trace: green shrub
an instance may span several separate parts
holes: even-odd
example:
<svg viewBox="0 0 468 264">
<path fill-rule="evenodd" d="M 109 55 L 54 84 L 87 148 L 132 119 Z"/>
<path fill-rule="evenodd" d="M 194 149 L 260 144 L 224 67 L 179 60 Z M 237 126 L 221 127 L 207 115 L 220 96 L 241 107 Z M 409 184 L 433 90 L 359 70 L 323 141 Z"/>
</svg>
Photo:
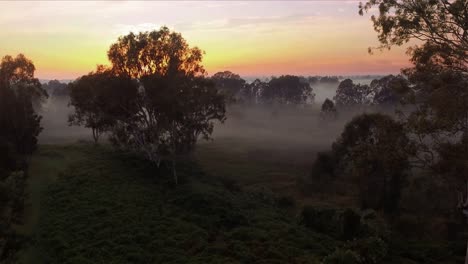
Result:
<svg viewBox="0 0 468 264">
<path fill-rule="evenodd" d="M 347 250 L 339 249 L 336 251 L 324 258 L 323 263 L 324 264 L 361 264 L 360 259 L 358 254 L 351 250 Z"/>
<path fill-rule="evenodd" d="M 366 264 L 374 264 L 381 263 L 386 256 L 388 252 L 388 245 L 381 239 L 377 237 L 371 237 L 367 238 L 356 240 L 348 244 L 347 248 L 354 251 L 358 253 L 360 257 L 361 263 Z"/>
<path fill-rule="evenodd" d="M 312 206 L 305 206 L 302 211 L 302 222 L 305 226 L 318 232 L 330 235 L 336 237 L 340 236 L 340 232 L 341 220 L 339 214 L 336 209 L 328 208 L 316 208 Z"/>
<path fill-rule="evenodd" d="M 375 211 L 371 210 L 367 210 L 362 213 L 361 220 L 361 232 L 360 237 L 378 237 L 386 241 L 390 239 L 390 230 L 384 219 L 378 215 Z"/>
<path fill-rule="evenodd" d="M 356 238 L 359 234 L 361 230 L 361 217 L 358 213 L 351 209 L 347 209 L 343 212 L 342 217 L 343 224 L 342 227 L 342 231 L 343 239 L 346 240 L 350 240 Z"/>
<path fill-rule="evenodd" d="M 281 196 L 276 199 L 276 201 L 277 205 L 281 208 L 294 208 L 296 204 L 296 203 L 295 199 L 291 196 Z"/>
<path fill-rule="evenodd" d="M 335 174 L 336 161 L 331 152 L 319 152 L 315 161 L 312 168 L 311 175 L 312 180 L 316 181 L 318 183 L 322 183 L 330 181 L 334 178 Z"/>
</svg>

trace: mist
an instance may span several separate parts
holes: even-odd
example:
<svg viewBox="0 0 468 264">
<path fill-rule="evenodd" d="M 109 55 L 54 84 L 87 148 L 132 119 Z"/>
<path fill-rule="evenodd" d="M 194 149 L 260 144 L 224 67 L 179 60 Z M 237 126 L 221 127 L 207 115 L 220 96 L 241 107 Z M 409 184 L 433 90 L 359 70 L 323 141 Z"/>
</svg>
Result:
<svg viewBox="0 0 468 264">
<path fill-rule="evenodd" d="M 91 140 L 91 130 L 83 127 L 73 126 L 68 126 L 68 115 L 74 111 L 73 106 L 69 106 L 69 97 L 65 96 L 50 96 L 43 104 L 38 113 L 42 116 L 41 125 L 43 129 L 38 138 L 39 144 L 58 144 L 73 143 L 79 140 Z"/>
<path fill-rule="evenodd" d="M 239 144 L 247 144 L 253 148 L 259 148 L 275 150 L 301 150 L 326 151 L 340 134 L 344 126 L 348 122 L 356 115 L 365 111 L 370 112 L 380 110 L 367 108 L 353 111 L 339 111 L 337 119 L 333 120 L 320 120 L 320 108 L 326 98 L 333 99 L 339 84 L 317 84 L 312 86 L 315 97 L 314 101 L 309 104 L 301 106 L 279 105 L 274 106 L 258 105 L 233 105 L 227 106 L 226 119 L 225 123 L 216 123 L 212 134 L 213 144 L 217 141 L 230 141 Z M 68 125 L 68 115 L 73 112 L 73 106 L 69 106 L 69 96 L 50 96 L 43 104 L 39 112 L 42 117 L 41 123 L 43 130 L 39 136 L 39 144 L 60 144 L 73 143 L 79 141 L 92 141 L 92 134 L 90 129 L 82 127 Z M 369 84 L 372 78 L 353 78 L 354 83 Z M 211 143 L 202 140 L 198 144 Z"/>
</svg>

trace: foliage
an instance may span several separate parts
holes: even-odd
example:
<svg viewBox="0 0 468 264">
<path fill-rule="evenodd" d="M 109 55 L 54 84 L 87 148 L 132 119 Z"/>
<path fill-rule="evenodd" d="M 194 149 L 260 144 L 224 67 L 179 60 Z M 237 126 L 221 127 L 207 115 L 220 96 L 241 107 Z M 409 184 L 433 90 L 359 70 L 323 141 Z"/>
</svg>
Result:
<svg viewBox="0 0 468 264">
<path fill-rule="evenodd" d="M 321 188 L 325 188 L 322 186 L 330 183 L 335 177 L 335 169 L 337 162 L 335 158 L 331 152 L 327 153 L 328 152 L 321 152 L 317 154 L 317 157 L 313 164 L 311 173 L 311 177 L 316 183 Z"/>
<path fill-rule="evenodd" d="M 361 263 L 359 257 L 359 255 L 354 252 L 350 250 L 337 249 L 336 251 L 324 258 L 323 263 L 324 264 L 357 264 Z"/>
<path fill-rule="evenodd" d="M 336 119 L 337 117 L 337 112 L 334 102 L 327 98 L 326 99 L 322 105 L 321 108 L 320 115 L 321 119 L 325 120 L 330 119 Z"/>
<path fill-rule="evenodd" d="M 96 141 L 102 131 L 111 131 L 111 142 L 122 148 L 130 149 L 142 154 L 147 159 L 159 165 L 162 159 L 171 159 L 175 181 L 178 182 L 175 167 L 176 156 L 189 153 L 200 136 L 208 140 L 213 131 L 214 121 L 224 122 L 225 116 L 225 98 L 218 91 L 211 80 L 205 78 L 205 70 L 201 64 L 203 52 L 197 48 L 191 48 L 183 37 L 178 33 L 172 32 L 166 27 L 162 27 L 160 30 L 135 34 L 131 33 L 118 39 L 116 43 L 112 44 L 108 52 L 108 57 L 112 64 L 110 70 L 99 66 L 97 71 L 81 78 L 72 86 L 72 103 L 77 110 L 70 120 L 72 124 L 78 124 L 93 128 Z M 85 100 L 86 96 L 94 100 Z"/>
<path fill-rule="evenodd" d="M 370 89 L 373 93 L 372 104 L 377 105 L 393 106 L 399 103 L 404 103 L 410 101 L 414 96 L 411 92 L 408 81 L 407 79 L 400 75 L 396 76 L 392 75 L 388 75 L 378 79 L 373 80 L 370 85 Z"/>
<path fill-rule="evenodd" d="M 136 83 L 126 76 L 114 76 L 111 70 L 107 69 L 100 65 L 96 71 L 83 76 L 70 84 L 70 105 L 74 106 L 74 111 L 69 117 L 69 125 L 83 126 L 92 129 L 93 138 L 95 143 L 97 143 L 102 133 L 109 130 L 115 123 L 117 117 L 126 118 L 127 111 L 130 111 L 135 108 L 131 99 L 136 97 L 137 91 Z"/>
<path fill-rule="evenodd" d="M 272 78 L 269 82 L 267 88 L 263 90 L 261 95 L 264 102 L 269 103 L 292 104 L 304 104 L 310 98 L 314 99 L 315 95 L 312 93 L 312 89 L 308 82 L 304 82 L 299 76 L 284 75 L 284 76 L 277 77 Z"/>
<path fill-rule="evenodd" d="M 318 232 L 328 234 L 334 237 L 339 238 L 341 235 L 341 231 L 339 227 L 341 226 L 341 217 L 340 212 L 333 208 L 317 208 L 313 206 L 305 206 L 301 213 L 301 220 L 304 225 L 309 228 Z"/>
<path fill-rule="evenodd" d="M 348 175 L 358 181 L 360 186 L 360 197 L 363 208 L 383 209 L 388 213 L 395 213 L 398 208 L 398 203 L 405 178 L 409 168 L 408 153 L 411 149 L 409 144 L 409 140 L 406 135 L 402 125 L 396 122 L 390 117 L 380 114 L 363 114 L 356 117 L 346 125 L 344 130 L 341 135 L 333 145 L 333 151 L 340 165 L 340 169 L 344 175 Z"/>
<path fill-rule="evenodd" d="M 320 83 L 323 84 L 334 84 L 339 82 L 339 81 L 338 77 L 334 76 L 322 76 L 324 77 L 320 77 Z"/>
<path fill-rule="evenodd" d="M 351 79 L 344 79 L 339 85 L 337 89 L 335 97 L 333 98 L 336 103 L 336 107 L 351 107 L 356 106 L 365 105 L 370 103 L 370 94 L 371 92 L 369 86 L 365 85 L 358 84 L 354 84 Z"/>
<path fill-rule="evenodd" d="M 57 80 L 51 80 L 47 83 L 42 85 L 43 89 L 49 94 L 55 96 L 69 96 L 70 92 L 69 87 L 66 83 L 63 83 Z"/>
<path fill-rule="evenodd" d="M 227 190 L 216 178 L 205 174 L 193 163 L 179 163 L 180 185 L 174 186 L 171 182 L 170 172 L 163 167 L 157 168 L 152 164 L 135 156 L 116 153 L 104 147 L 84 148 L 85 158 L 70 165 L 47 191 L 42 210 L 40 232 L 35 243 L 42 255 L 35 259 L 35 263 L 84 263 L 98 261 L 108 263 L 243 263 L 249 262 L 274 263 L 315 263 L 324 256 L 332 252 L 336 241 L 325 235 L 321 235 L 298 224 L 293 216 L 285 215 L 273 199 L 267 199 L 266 194 Z M 155 179 L 154 174 L 160 175 Z"/>
<path fill-rule="evenodd" d="M 28 158 L 36 148 L 37 142 L 37 137 L 41 130 L 40 123 L 41 117 L 37 115 L 34 108 L 47 94 L 42 88 L 40 82 L 34 76 L 35 66 L 24 55 L 20 54 L 15 58 L 5 55 L 0 64 L 0 128 L 0 182 L 0 262 L 13 262 L 15 253 L 18 249 L 18 236 L 13 228 L 13 224 L 18 224 L 19 217 L 23 211 L 25 176 L 24 170 L 26 169 Z"/>
<path fill-rule="evenodd" d="M 2 179 L 0 183 L 0 257 L 1 263 L 14 263 L 16 260 L 16 253 L 21 247 L 21 237 L 14 228 L 14 225 L 20 224 L 21 222 L 24 204 L 26 177 L 24 171 L 17 171 L 10 173 L 9 177 Z"/>
<path fill-rule="evenodd" d="M 346 247 L 355 252 L 359 255 L 360 259 L 359 263 L 366 264 L 377 264 L 382 263 L 388 252 L 388 245 L 381 239 L 377 237 L 369 237 L 367 238 L 361 239 L 350 242 Z"/>
<path fill-rule="evenodd" d="M 163 26 L 159 31 L 146 32 L 135 35 L 131 33 L 118 39 L 117 43 L 113 44 L 108 53 L 114 72 L 138 79 L 142 87 L 132 103 L 136 108 L 126 114 L 131 117 L 120 118 L 118 123 L 114 130 L 114 141 L 121 145 L 136 149 L 145 154 L 146 158 L 158 163 L 165 154 L 171 155 L 174 163 L 175 155 L 191 150 L 199 135 L 208 138 L 212 132 L 214 120 L 224 121 L 224 97 L 218 93 L 212 83 L 203 77 L 205 71 L 201 65 L 202 53 L 198 48 L 190 48 L 181 35 L 171 31 Z"/>
<path fill-rule="evenodd" d="M 112 65 L 112 69 L 118 74 L 126 75 L 137 79 L 155 74 L 174 77 L 174 75 L 189 76 L 194 76 L 204 74 L 205 70 L 201 64 L 203 52 L 196 47 L 191 48 L 183 37 L 178 33 L 172 32 L 166 27 L 160 27 L 162 29 L 148 32 L 141 32 L 138 34 L 131 33 L 125 36 L 119 37 L 116 43 L 112 44 L 108 52 L 108 57 Z"/>
<path fill-rule="evenodd" d="M 415 105 L 416 110 L 406 116 L 408 130 L 416 140 L 418 152 L 415 158 L 415 165 L 422 167 L 432 167 L 437 161 L 437 155 L 443 155 L 444 148 L 452 148 L 449 144 L 463 144 L 462 138 L 467 134 L 468 100 L 468 55 L 468 44 L 466 35 L 468 16 L 467 10 L 468 4 L 465 0 L 448 1 L 444 0 L 418 1 L 402 0 L 392 1 L 372 0 L 360 5 L 360 15 L 374 7 L 378 7 L 380 14 L 371 17 L 382 48 L 389 48 L 395 45 L 399 46 L 412 40 L 417 40 L 418 44 L 408 49 L 414 67 L 403 70 L 409 81 L 416 98 L 411 102 Z M 453 154 L 463 156 L 463 153 Z M 450 175 L 452 178 L 457 175 Z"/>
<path fill-rule="evenodd" d="M 346 209 L 343 213 L 342 215 L 343 227 L 342 233 L 343 239 L 347 240 L 351 240 L 355 238 L 360 234 L 361 230 L 361 215 L 355 211 L 351 209 Z"/>
<path fill-rule="evenodd" d="M 261 79 L 255 79 L 252 83 L 248 84 L 245 85 L 241 91 L 241 97 L 242 97 L 244 101 L 251 103 L 259 103 L 260 95 L 261 97 L 262 92 L 268 89 L 268 83 L 260 80 Z"/>
<path fill-rule="evenodd" d="M 214 82 L 217 89 L 221 91 L 222 94 L 224 94 L 228 101 L 235 101 L 239 100 L 240 93 L 246 84 L 246 81 L 237 74 L 233 73 L 229 71 L 222 72 L 218 72 L 213 75 L 210 79 Z"/>
<path fill-rule="evenodd" d="M 442 0 L 430 0 L 422 1 L 400 0 L 391 1 L 381 0 L 370 0 L 363 4 L 361 2 L 359 13 L 362 15 L 373 7 L 378 7 L 379 12 L 378 16 L 373 15 L 372 20 L 374 24 L 374 29 L 378 34 L 378 38 L 381 44 L 380 48 L 389 48 L 395 45 L 399 46 L 413 39 L 419 40 L 421 44 L 410 49 L 409 51 L 417 67 L 429 64 L 438 65 L 443 68 L 463 72 L 467 72 L 468 59 L 467 55 L 468 49 L 466 34 L 468 15 L 466 11 L 468 8 L 468 4 L 466 0 L 456 0 L 452 1 Z"/>
</svg>

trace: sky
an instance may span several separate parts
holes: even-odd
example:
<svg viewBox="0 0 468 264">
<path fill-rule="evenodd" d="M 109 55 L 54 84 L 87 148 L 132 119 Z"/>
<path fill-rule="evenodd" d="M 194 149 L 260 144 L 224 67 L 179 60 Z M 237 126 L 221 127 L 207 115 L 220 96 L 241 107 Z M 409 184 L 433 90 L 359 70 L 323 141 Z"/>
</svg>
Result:
<svg viewBox="0 0 468 264">
<path fill-rule="evenodd" d="M 375 10 L 364 16 L 358 16 L 358 1 L 278 1 L 97 1 L 0 1 L 0 56 L 22 53 L 32 60 L 36 67 L 36 76 L 42 79 L 74 79 L 95 69 L 97 64 L 108 64 L 107 49 L 120 36 L 133 32 L 156 30 L 166 24 L 170 29 L 181 33 L 191 46 L 197 46 L 206 52 L 202 63 L 210 75 L 227 69 L 243 76 L 267 76 L 287 74 L 304 75 L 357 75 L 398 73 L 401 68 L 410 65 L 404 47 L 398 47 L 389 51 L 368 53 L 368 47 L 378 46 L 377 36 L 369 17 Z"/>
</svg>

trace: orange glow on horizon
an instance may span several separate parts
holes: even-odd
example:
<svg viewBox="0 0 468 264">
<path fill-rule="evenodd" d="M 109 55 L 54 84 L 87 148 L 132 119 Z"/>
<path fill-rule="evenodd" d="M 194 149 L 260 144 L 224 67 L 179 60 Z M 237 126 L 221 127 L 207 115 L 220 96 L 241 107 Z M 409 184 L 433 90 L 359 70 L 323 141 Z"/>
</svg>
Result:
<svg viewBox="0 0 468 264">
<path fill-rule="evenodd" d="M 211 2 L 108 2 L 7 2 L 0 2 L 0 39 L 0 56 L 22 53 L 33 61 L 37 69 L 36 76 L 42 79 L 74 79 L 95 69 L 98 64 L 108 65 L 107 52 L 109 47 L 118 37 L 132 31 L 136 32 L 157 29 L 162 25 L 167 25 L 172 29 L 183 34 L 191 46 L 197 46 L 205 51 L 203 65 L 210 75 L 222 70 L 229 70 L 244 76 L 268 76 L 285 74 L 308 75 L 345 75 L 398 73 L 400 69 L 409 65 L 408 58 L 403 47 L 371 55 L 367 53 L 368 46 L 378 46 L 377 38 L 369 18 L 357 15 L 357 2 L 319 1 L 297 2 L 292 1 L 252 2 L 220 2 L 215 5 Z M 26 12 L 22 18 L 12 15 L 19 12 Z"/>
</svg>

